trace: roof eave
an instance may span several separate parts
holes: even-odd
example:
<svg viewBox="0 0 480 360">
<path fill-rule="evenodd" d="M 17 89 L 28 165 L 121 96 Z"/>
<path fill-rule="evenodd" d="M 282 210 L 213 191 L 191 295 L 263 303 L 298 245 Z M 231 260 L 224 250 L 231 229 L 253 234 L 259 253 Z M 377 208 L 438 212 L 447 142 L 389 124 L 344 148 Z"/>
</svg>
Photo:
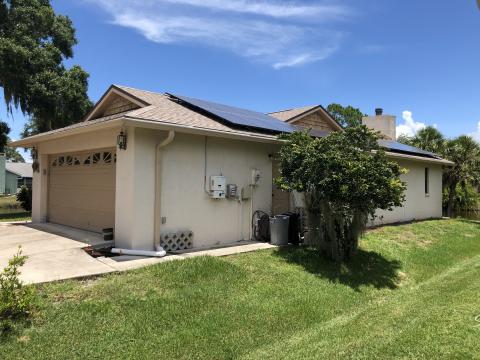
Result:
<svg viewBox="0 0 480 360">
<path fill-rule="evenodd" d="M 441 165 L 450 166 L 454 165 L 454 163 L 448 160 L 442 159 L 432 158 L 421 156 L 410 155 L 401 153 L 397 153 L 389 151 L 385 151 L 386 155 L 391 158 L 399 159 L 404 160 L 408 160 L 427 163 L 432 163 Z"/>
<path fill-rule="evenodd" d="M 276 136 L 272 135 L 257 134 L 253 133 L 249 134 L 243 133 L 229 132 L 181 125 L 173 123 L 161 122 L 127 116 L 123 117 L 85 126 L 48 134 L 48 133 L 36 135 L 9 143 L 8 146 L 15 147 L 20 147 L 31 148 L 42 142 L 79 134 L 86 133 L 102 129 L 125 126 L 132 126 L 163 130 L 169 130 L 173 129 L 185 133 L 231 138 L 270 143 L 280 143 Z"/>
<path fill-rule="evenodd" d="M 67 136 L 80 134 L 89 132 L 100 129 L 105 129 L 110 128 L 121 125 L 124 118 L 118 118 L 109 120 L 104 122 L 97 123 L 71 129 L 66 129 L 63 131 L 52 133 L 43 133 L 35 135 L 19 140 L 11 142 L 7 144 L 10 147 L 19 147 L 30 148 L 35 147 L 38 143 L 50 140 L 61 138 Z"/>
</svg>

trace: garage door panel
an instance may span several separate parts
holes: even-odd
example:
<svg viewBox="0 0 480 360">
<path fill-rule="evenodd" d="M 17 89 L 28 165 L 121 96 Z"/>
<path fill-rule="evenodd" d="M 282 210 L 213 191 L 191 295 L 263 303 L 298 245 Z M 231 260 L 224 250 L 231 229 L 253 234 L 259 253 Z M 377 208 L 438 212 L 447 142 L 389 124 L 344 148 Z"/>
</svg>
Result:
<svg viewBox="0 0 480 360">
<path fill-rule="evenodd" d="M 113 227 L 115 219 L 115 163 L 113 150 L 104 150 L 100 152 L 55 155 L 50 159 L 48 221 L 88 230 L 99 232 L 104 228 Z M 107 158 L 107 162 L 103 162 L 103 154 L 113 154 Z M 65 161 L 73 158 L 81 161 Z M 95 160 L 92 158 L 96 154 Z"/>
</svg>

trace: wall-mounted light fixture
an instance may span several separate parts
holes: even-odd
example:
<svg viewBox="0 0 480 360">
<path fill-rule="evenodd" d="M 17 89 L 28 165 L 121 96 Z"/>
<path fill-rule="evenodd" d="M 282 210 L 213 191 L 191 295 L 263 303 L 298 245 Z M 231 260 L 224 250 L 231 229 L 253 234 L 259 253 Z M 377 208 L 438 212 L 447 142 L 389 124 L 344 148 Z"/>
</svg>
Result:
<svg viewBox="0 0 480 360">
<path fill-rule="evenodd" d="M 39 172 L 40 168 L 40 166 L 38 158 L 38 151 L 34 146 L 31 150 L 31 155 L 33 162 L 32 161 L 32 166 L 33 172 Z"/>
<path fill-rule="evenodd" d="M 119 149 L 122 150 L 126 150 L 127 146 L 127 136 L 122 130 L 119 135 L 117 137 L 117 144 Z"/>
</svg>

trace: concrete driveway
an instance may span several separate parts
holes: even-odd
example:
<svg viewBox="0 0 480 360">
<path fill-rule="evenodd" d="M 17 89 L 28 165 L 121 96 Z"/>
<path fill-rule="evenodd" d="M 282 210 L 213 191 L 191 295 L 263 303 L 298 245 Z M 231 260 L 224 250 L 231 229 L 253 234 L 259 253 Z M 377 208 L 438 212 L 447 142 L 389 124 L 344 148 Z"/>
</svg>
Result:
<svg viewBox="0 0 480 360">
<path fill-rule="evenodd" d="M 230 246 L 199 250 L 188 250 L 160 258 L 153 258 L 125 255 L 113 257 L 103 257 L 93 258 L 82 249 L 88 246 L 98 246 L 113 245 L 113 241 L 105 242 L 99 234 L 54 224 L 12 223 L 0 223 L 0 271 L 8 264 L 8 260 L 17 252 L 19 246 L 21 246 L 23 254 L 28 256 L 26 263 L 21 269 L 21 279 L 26 283 L 38 283 L 97 275 L 118 271 L 124 271 L 168 261 L 185 259 L 198 256 L 224 256 L 258 250 L 271 248 L 276 246 L 265 243 L 251 242 L 247 241 L 235 243 Z"/>
<path fill-rule="evenodd" d="M 17 252 L 19 246 L 21 246 L 23 254 L 28 256 L 27 262 L 21 270 L 21 279 L 27 283 L 36 283 L 108 273 L 116 270 L 111 267 L 87 254 L 82 248 L 104 242 L 99 234 L 78 230 L 58 225 L 48 224 L 16 223 L 0 223 L 0 270 L 8 264 L 8 260 Z"/>
</svg>

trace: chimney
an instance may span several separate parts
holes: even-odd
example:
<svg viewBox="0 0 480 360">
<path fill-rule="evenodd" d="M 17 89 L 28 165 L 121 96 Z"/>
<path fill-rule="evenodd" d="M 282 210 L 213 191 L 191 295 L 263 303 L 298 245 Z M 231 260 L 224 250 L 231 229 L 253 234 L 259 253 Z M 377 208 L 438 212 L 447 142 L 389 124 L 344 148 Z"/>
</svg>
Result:
<svg viewBox="0 0 480 360">
<path fill-rule="evenodd" d="M 380 132 L 385 139 L 392 140 L 396 140 L 396 117 L 391 115 L 383 115 L 383 108 L 375 108 L 375 116 L 366 116 L 362 118 L 362 124 L 375 131 Z"/>
</svg>

